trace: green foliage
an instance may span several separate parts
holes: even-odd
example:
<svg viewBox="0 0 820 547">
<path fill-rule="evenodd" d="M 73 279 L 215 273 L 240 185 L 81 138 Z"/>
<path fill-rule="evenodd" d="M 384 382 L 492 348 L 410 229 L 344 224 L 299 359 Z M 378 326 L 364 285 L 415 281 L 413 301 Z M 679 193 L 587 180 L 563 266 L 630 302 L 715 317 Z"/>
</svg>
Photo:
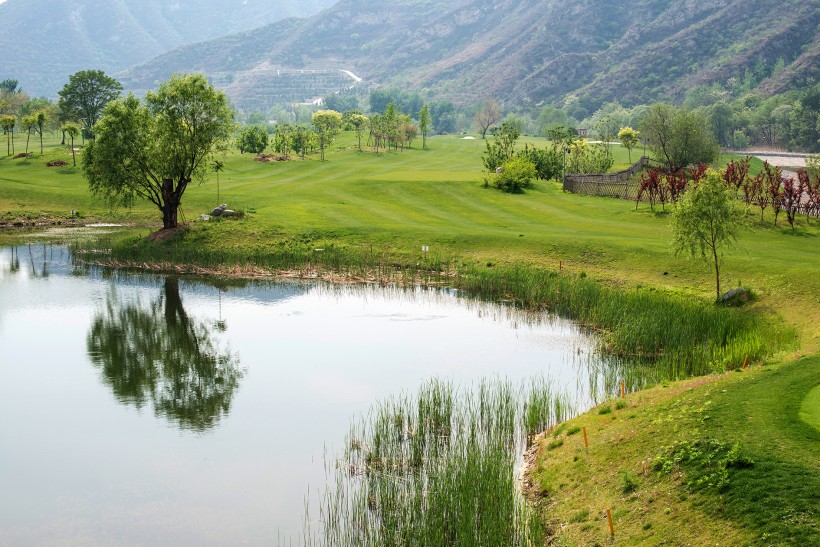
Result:
<svg viewBox="0 0 820 547">
<path fill-rule="evenodd" d="M 18 80 L 14 79 L 5 79 L 0 82 L 0 90 L 7 93 L 12 94 L 20 92 L 19 84 Z"/>
<path fill-rule="evenodd" d="M 536 176 L 536 168 L 528 159 L 520 157 L 515 157 L 501 164 L 500 172 L 492 173 L 488 173 L 485 179 L 485 186 L 492 186 L 508 193 L 522 193 L 524 189 L 528 188 L 532 185 L 532 181 Z"/>
<path fill-rule="evenodd" d="M 692 165 L 700 163 L 709 164 L 715 160 L 719 152 L 719 146 L 711 128 L 711 124 L 702 112 L 676 107 L 667 104 L 659 103 L 650 107 L 641 123 L 642 131 L 649 145 L 655 152 L 657 156 L 665 162 L 672 173 Z"/>
<path fill-rule="evenodd" d="M 4 115 L 0 117 L 0 126 L 6 135 L 7 137 L 7 154 L 10 155 L 13 153 L 13 135 L 14 129 L 17 123 L 17 118 L 13 115 Z"/>
<path fill-rule="evenodd" d="M 621 471 L 621 492 L 625 494 L 629 494 L 635 492 L 638 487 L 638 483 L 636 478 L 633 474 L 628 471 Z"/>
<path fill-rule="evenodd" d="M 671 225 L 673 234 L 672 246 L 675 254 L 684 254 L 692 257 L 699 256 L 713 262 L 715 271 L 716 285 L 716 298 L 720 298 L 720 259 L 723 249 L 732 245 L 738 237 L 742 223 L 742 213 L 737 209 L 733 195 L 723 182 L 721 175 L 715 171 L 709 171 L 699 184 L 689 186 L 672 217 Z"/>
<path fill-rule="evenodd" d="M 267 148 L 269 139 L 267 131 L 257 125 L 243 128 L 240 132 L 237 142 L 238 147 L 241 153 L 247 152 L 257 154 L 262 152 Z"/>
<path fill-rule="evenodd" d="M 83 129 L 93 135 L 93 127 L 99 118 L 107 104 L 118 97 L 122 90 L 122 85 L 116 80 L 108 76 L 102 70 L 84 70 L 70 76 L 68 81 L 59 93 L 59 106 L 63 113 L 70 119 L 80 121 L 83 125 Z"/>
<path fill-rule="evenodd" d="M 494 171 L 505 163 L 513 158 L 515 151 L 515 144 L 520 136 L 520 131 L 514 125 L 505 122 L 498 128 L 492 131 L 493 140 L 485 143 L 486 149 L 482 159 L 486 170 L 490 171 Z"/>
<path fill-rule="evenodd" d="M 747 148 L 751 143 L 749 138 L 743 131 L 739 130 L 735 130 L 733 134 L 732 140 L 732 144 L 734 148 L 739 149 Z"/>
<path fill-rule="evenodd" d="M 628 126 L 621 128 L 618 133 L 618 137 L 624 147 L 628 149 L 629 155 L 629 159 L 631 163 L 631 149 L 635 147 L 638 143 L 640 132 Z"/>
<path fill-rule="evenodd" d="M 536 170 L 536 178 L 540 180 L 546 180 L 557 179 L 561 176 L 563 164 L 562 163 L 562 152 L 556 146 L 541 148 L 525 144 L 524 149 L 517 152 L 518 156 L 525 158 L 535 166 Z"/>
<path fill-rule="evenodd" d="M 315 127 L 321 153 L 321 160 L 324 161 L 325 157 L 325 148 L 331 144 L 334 138 L 341 128 L 342 120 L 342 114 L 333 110 L 319 110 L 312 115 L 312 122 Z"/>
<path fill-rule="evenodd" d="M 746 456 L 739 443 L 728 444 L 714 439 L 700 439 L 695 441 L 682 441 L 667 449 L 655 458 L 653 466 L 655 470 L 662 474 L 670 474 L 683 467 L 687 472 L 687 486 L 694 491 L 708 489 L 720 491 L 725 489 L 729 486 L 731 469 L 742 469 L 751 467 L 755 464 L 752 459 Z"/>
<path fill-rule="evenodd" d="M 92 192 L 114 203 L 131 204 L 137 196 L 149 200 L 163 212 L 163 228 L 176 228 L 178 209 L 187 186 L 194 181 L 203 180 L 214 154 L 224 150 L 233 129 L 233 113 L 224 94 L 214 89 L 201 74 L 173 76 L 169 81 L 161 83 L 157 91 L 147 93 L 144 104 L 133 95 L 111 102 L 96 127 L 97 137 L 86 150 L 83 159 L 83 170 Z"/>
<path fill-rule="evenodd" d="M 65 122 L 61 127 L 61 131 L 65 134 L 69 136 L 70 140 L 70 146 L 72 153 L 73 165 L 76 166 L 76 153 L 74 145 L 75 138 L 80 135 L 82 130 L 80 126 L 73 122 Z"/>
<path fill-rule="evenodd" d="M 426 148 L 426 140 L 427 136 L 432 129 L 431 124 L 431 120 L 430 109 L 429 105 L 425 104 L 419 112 L 419 128 L 421 132 L 423 140 L 423 148 Z"/>
</svg>

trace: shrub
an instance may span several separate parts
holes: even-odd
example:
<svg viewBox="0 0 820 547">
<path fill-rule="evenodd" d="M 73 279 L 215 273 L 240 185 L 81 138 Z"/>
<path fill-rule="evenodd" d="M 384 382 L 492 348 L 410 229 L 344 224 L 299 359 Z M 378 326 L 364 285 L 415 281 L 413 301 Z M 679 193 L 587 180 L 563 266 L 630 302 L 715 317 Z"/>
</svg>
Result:
<svg viewBox="0 0 820 547">
<path fill-rule="evenodd" d="M 525 188 L 529 188 L 536 175 L 536 168 L 529 160 L 519 157 L 515 157 L 502 165 L 499 172 L 489 174 L 485 181 L 485 186 L 491 185 L 503 191 L 511 193 L 521 193 Z"/>
<path fill-rule="evenodd" d="M 633 492 L 637 490 L 638 484 L 636 478 L 632 474 L 627 471 L 623 471 L 621 475 L 621 489 L 624 494 L 628 494 Z"/>
</svg>

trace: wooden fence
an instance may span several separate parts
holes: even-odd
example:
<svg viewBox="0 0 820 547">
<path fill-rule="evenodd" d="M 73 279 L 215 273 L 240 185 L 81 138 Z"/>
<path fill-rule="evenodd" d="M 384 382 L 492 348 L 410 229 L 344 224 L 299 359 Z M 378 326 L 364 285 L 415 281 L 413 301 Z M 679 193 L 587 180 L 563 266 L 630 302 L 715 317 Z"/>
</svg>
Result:
<svg viewBox="0 0 820 547">
<path fill-rule="evenodd" d="M 564 178 L 563 189 L 572 193 L 584 195 L 607 197 L 613 197 L 632 200 L 636 199 L 640 186 L 634 182 L 630 183 L 630 179 L 648 165 L 650 160 L 647 156 L 642 156 L 640 160 L 624 171 L 610 174 L 566 174 Z"/>
</svg>

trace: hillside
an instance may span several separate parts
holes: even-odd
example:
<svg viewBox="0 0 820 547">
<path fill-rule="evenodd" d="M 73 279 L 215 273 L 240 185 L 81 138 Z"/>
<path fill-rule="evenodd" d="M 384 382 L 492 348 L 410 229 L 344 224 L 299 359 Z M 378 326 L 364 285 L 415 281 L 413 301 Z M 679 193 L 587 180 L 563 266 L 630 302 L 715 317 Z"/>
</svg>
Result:
<svg viewBox="0 0 820 547">
<path fill-rule="evenodd" d="M 156 0 L 7 0 L 0 4 L 0 27 L 7 30 L 0 34 L 0 49 L 3 61 L 0 79 L 9 78 L 17 79 L 28 94 L 54 97 L 69 75 L 79 70 L 92 68 L 115 72 L 148 60 L 175 47 L 242 31 L 288 17 L 312 15 L 332 4 L 333 0 L 179 0 L 170 3 Z"/>
<path fill-rule="evenodd" d="M 761 75 L 759 86 L 770 93 L 817 78 L 820 11 L 816 3 L 799 0 L 691 0 L 684 3 L 667 0 L 638 0 L 624 4 L 599 0 L 581 3 L 570 0 L 503 0 L 409 1 L 343 0 L 331 8 L 308 19 L 277 23 L 248 32 L 178 49 L 122 74 L 126 87 L 143 90 L 176 71 L 200 70 L 214 77 L 242 105 L 258 86 L 270 85 L 269 102 L 273 100 L 282 69 L 349 70 L 373 84 L 401 85 L 468 104 L 488 95 L 521 104 L 559 101 L 575 96 L 595 105 L 616 98 L 627 105 L 665 98 L 680 98 L 686 89 L 704 83 L 742 79 L 747 68 Z"/>
</svg>

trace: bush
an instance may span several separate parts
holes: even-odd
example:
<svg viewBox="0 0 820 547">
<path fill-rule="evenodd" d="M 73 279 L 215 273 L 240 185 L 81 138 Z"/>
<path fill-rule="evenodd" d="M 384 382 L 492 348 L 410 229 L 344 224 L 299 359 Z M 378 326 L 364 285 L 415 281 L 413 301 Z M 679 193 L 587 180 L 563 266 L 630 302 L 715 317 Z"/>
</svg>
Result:
<svg viewBox="0 0 820 547">
<path fill-rule="evenodd" d="M 536 169 L 532 162 L 524 158 L 516 157 L 502 164 L 500 172 L 490 173 L 485 179 L 485 187 L 491 185 L 503 191 L 511 193 L 521 193 L 525 188 L 529 188 L 536 175 Z"/>
<path fill-rule="evenodd" d="M 517 156 L 528 160 L 536 167 L 536 177 L 540 180 L 558 179 L 562 173 L 563 163 L 563 158 L 559 149 L 555 148 L 552 149 L 548 148 L 540 149 L 534 146 L 525 145 L 524 149 L 517 152 Z"/>
</svg>

